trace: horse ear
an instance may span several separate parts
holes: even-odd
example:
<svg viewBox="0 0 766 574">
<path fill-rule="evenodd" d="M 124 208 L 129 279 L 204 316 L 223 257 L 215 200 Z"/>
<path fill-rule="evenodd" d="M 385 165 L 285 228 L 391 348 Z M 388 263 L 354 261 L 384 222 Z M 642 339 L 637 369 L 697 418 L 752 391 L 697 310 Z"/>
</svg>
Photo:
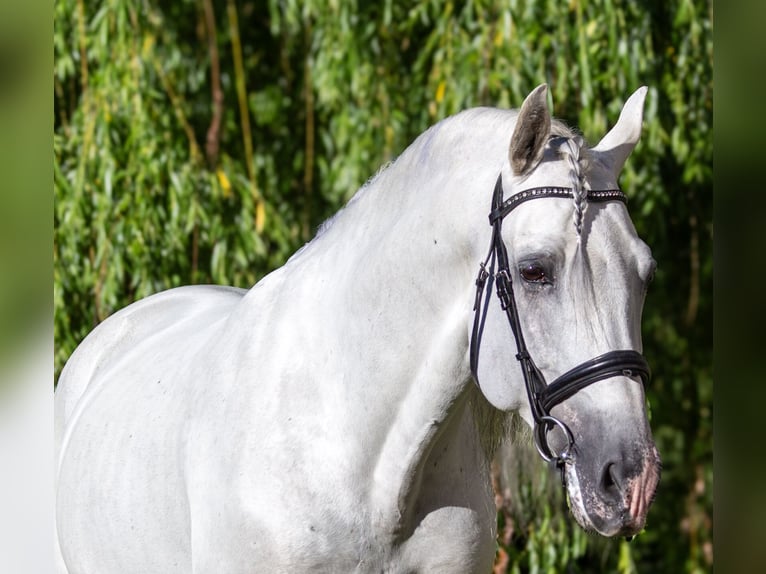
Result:
<svg viewBox="0 0 766 574">
<path fill-rule="evenodd" d="M 627 158 L 633 150 L 641 135 L 644 103 L 647 92 L 647 86 L 642 86 L 631 95 L 624 105 L 616 124 L 592 150 L 601 158 L 615 176 L 619 174 Z"/>
<path fill-rule="evenodd" d="M 537 165 L 541 159 L 550 134 L 551 118 L 546 102 L 547 84 L 541 84 L 528 95 L 522 104 L 511 139 L 509 150 L 509 161 L 515 175 L 524 175 Z"/>
</svg>

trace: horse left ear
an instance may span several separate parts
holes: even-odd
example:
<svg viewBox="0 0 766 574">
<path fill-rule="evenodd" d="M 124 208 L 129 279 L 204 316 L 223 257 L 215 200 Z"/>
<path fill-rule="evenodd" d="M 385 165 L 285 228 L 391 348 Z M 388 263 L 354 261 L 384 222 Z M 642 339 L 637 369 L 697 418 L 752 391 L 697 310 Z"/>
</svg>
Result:
<svg viewBox="0 0 766 574">
<path fill-rule="evenodd" d="M 524 175 L 533 169 L 542 158 L 543 152 L 550 133 L 551 119 L 546 100 L 547 84 L 541 84 L 526 97 L 520 109 L 511 139 L 509 150 L 509 161 L 515 175 Z"/>
<path fill-rule="evenodd" d="M 647 86 L 642 86 L 631 95 L 624 105 L 618 120 L 616 124 L 591 151 L 598 155 L 616 177 L 619 174 L 627 158 L 633 150 L 640 137 L 642 128 L 644 103 L 647 92 Z"/>
</svg>

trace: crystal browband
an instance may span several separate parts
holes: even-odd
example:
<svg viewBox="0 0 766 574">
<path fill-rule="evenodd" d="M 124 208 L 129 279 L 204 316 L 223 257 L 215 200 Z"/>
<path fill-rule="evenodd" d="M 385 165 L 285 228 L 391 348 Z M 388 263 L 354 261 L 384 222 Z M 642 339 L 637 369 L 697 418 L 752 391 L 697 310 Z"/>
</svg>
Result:
<svg viewBox="0 0 766 574">
<path fill-rule="evenodd" d="M 574 195 L 571 187 L 549 187 L 543 187 L 531 188 L 517 193 L 505 200 L 499 208 L 492 211 L 489 216 L 490 224 L 494 223 L 498 218 L 502 219 L 517 206 L 526 201 L 533 199 L 546 197 L 574 199 Z M 619 201 L 627 205 L 627 197 L 620 189 L 610 189 L 608 190 L 589 190 L 587 193 L 587 200 L 594 202 Z"/>
</svg>

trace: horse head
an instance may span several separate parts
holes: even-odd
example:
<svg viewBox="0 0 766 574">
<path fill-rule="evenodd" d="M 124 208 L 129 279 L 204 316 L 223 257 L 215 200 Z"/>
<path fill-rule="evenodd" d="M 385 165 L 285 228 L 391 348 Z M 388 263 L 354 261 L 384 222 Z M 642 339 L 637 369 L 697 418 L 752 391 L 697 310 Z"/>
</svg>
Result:
<svg viewBox="0 0 766 574">
<path fill-rule="evenodd" d="M 545 84 L 532 91 L 521 106 L 510 140 L 508 157 L 499 176 L 490 216 L 493 232 L 491 248 L 477 282 L 477 305 L 472 342 L 472 365 L 479 388 L 492 405 L 503 410 L 517 410 L 534 429 L 537 446 L 544 458 L 555 461 L 561 469 L 573 515 L 583 528 L 608 536 L 630 536 L 642 530 L 659 479 L 660 461 L 648 424 L 643 385 L 650 375 L 642 355 L 640 322 L 645 293 L 655 267 L 649 248 L 637 235 L 617 183 L 621 169 L 640 137 L 646 87 L 638 89 L 626 103 L 617 123 L 594 148 L 587 147 L 580 136 L 549 115 Z M 498 290 L 500 298 L 489 296 L 491 287 Z"/>
</svg>

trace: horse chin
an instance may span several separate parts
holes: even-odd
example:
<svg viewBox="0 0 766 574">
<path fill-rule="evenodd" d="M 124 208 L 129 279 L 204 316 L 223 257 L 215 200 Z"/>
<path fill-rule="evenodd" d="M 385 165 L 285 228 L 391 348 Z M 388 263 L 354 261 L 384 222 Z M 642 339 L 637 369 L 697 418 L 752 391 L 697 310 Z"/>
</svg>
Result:
<svg viewBox="0 0 766 574">
<path fill-rule="evenodd" d="M 577 471 L 576 464 L 567 464 L 564 473 L 569 508 L 577 523 L 587 532 L 600 534 L 605 537 L 632 537 L 642 531 L 645 525 L 647 512 L 653 498 L 659 476 L 653 466 L 637 478 L 624 502 L 609 501 L 600 496 L 587 480 L 582 480 Z M 649 480 L 644 480 L 643 475 L 650 476 Z"/>
</svg>

